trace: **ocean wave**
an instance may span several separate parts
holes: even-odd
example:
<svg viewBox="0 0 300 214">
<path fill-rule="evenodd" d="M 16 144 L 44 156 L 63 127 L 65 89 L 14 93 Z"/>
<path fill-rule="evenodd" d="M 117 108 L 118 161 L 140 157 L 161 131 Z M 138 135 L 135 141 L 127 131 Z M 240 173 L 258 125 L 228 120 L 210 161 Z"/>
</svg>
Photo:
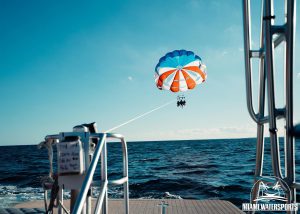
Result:
<svg viewBox="0 0 300 214">
<path fill-rule="evenodd" d="M 20 187 L 12 185 L 8 185 L 6 186 L 0 185 L 0 208 L 4 208 L 11 207 L 22 202 L 32 201 L 37 200 L 43 200 L 44 198 L 44 192 L 43 188 L 25 187 Z M 64 199 L 70 199 L 70 191 L 66 190 L 65 192 L 64 190 Z M 50 195 L 48 191 L 48 199 Z"/>
<path fill-rule="evenodd" d="M 170 192 L 166 192 L 165 191 L 164 196 L 163 198 L 168 199 L 182 199 L 181 196 L 169 193 Z"/>
<path fill-rule="evenodd" d="M 149 162 L 158 161 L 161 159 L 157 158 L 142 158 L 144 159 L 140 159 L 139 162 Z"/>
<path fill-rule="evenodd" d="M 16 186 L 8 185 L 9 186 L 4 186 L 0 185 L 0 207 L 11 207 L 21 202 L 36 200 L 40 200 L 43 199 L 43 192 L 42 188 L 31 188 L 33 187 L 20 188 Z"/>
</svg>

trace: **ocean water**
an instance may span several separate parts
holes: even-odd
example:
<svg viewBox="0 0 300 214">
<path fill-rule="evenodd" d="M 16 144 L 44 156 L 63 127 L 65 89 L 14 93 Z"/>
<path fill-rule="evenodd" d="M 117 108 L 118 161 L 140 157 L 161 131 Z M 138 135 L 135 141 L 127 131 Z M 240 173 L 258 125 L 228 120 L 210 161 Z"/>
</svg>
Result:
<svg viewBox="0 0 300 214">
<path fill-rule="evenodd" d="M 228 200 L 240 207 L 242 203 L 249 203 L 250 193 L 253 183 L 253 178 L 255 166 L 255 139 L 224 139 L 220 140 L 165 141 L 149 142 L 128 142 L 130 198 L 172 198 L 195 199 L 221 199 Z M 39 150 L 34 144 L 27 146 L 0 146 L 0 207 L 10 207 L 18 203 L 28 201 L 39 199 L 43 199 L 43 191 L 41 187 L 41 179 L 48 174 L 49 166 L 46 149 Z M 119 143 L 110 143 L 108 146 L 108 179 L 114 179 L 122 177 L 122 167 L 121 147 Z M 265 147 L 266 153 L 265 159 L 264 176 L 272 175 L 271 171 L 270 152 L 269 140 L 267 138 Z M 109 197 L 114 198 L 118 198 L 122 197 L 122 187 L 110 187 L 109 192 Z M 296 164 L 300 165 L 300 146 L 297 146 L 296 155 Z M 97 180 L 101 177 L 97 173 L 93 179 Z M 69 193 L 66 191 L 65 197 L 69 198 Z M 93 190 L 97 195 L 97 186 Z M 295 172 L 299 172 L 298 167 Z M 299 145 L 298 141 L 295 145 Z"/>
</svg>

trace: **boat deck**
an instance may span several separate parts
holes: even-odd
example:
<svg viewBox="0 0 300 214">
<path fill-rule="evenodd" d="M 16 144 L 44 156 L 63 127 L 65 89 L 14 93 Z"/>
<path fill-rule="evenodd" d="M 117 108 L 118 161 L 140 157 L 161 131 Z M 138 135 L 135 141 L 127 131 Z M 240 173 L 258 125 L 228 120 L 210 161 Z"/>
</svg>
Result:
<svg viewBox="0 0 300 214">
<path fill-rule="evenodd" d="M 245 213 L 240 210 L 234 205 L 230 202 L 221 200 L 195 200 L 173 199 L 130 199 L 130 214 L 161 214 L 162 212 L 160 204 L 164 201 L 168 205 L 166 208 L 166 214 L 229 214 L 238 214 Z M 123 200 L 109 200 L 109 214 L 123 214 Z M 16 208 L 43 208 L 43 201 L 35 201 L 16 205 Z M 67 200 L 64 206 L 69 207 L 69 203 Z M 10 211 L 6 213 L 8 214 L 19 213 Z M 2 213 L 0 208 L 0 213 Z M 38 213 L 37 211 L 33 213 Z M 57 213 L 57 211 L 54 212 Z"/>
</svg>

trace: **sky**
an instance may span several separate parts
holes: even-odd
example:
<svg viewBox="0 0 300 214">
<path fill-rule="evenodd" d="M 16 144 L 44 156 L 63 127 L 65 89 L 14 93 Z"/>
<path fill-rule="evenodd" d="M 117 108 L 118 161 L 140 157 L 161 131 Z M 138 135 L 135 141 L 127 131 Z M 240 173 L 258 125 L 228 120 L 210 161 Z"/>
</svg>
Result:
<svg viewBox="0 0 300 214">
<path fill-rule="evenodd" d="M 251 119 L 246 109 L 243 39 L 242 1 L 230 0 L 168 0 L 164 1 L 154 0 L 78 1 L 0 0 L 0 95 L 1 99 L 0 112 L 0 145 L 38 144 L 47 134 L 54 134 L 64 131 L 71 131 L 73 126 L 84 123 L 97 122 L 99 131 L 104 131 L 175 99 L 177 95 L 168 91 L 161 91 L 156 88 L 154 78 L 154 69 L 160 57 L 173 50 L 184 49 L 193 51 L 202 58 L 203 63 L 207 66 L 207 82 L 185 93 L 187 105 L 184 109 L 177 108 L 175 102 L 114 131 L 124 135 L 128 141 L 161 140 L 204 139 L 250 137 L 255 137 L 255 124 Z M 258 45 L 259 19 L 259 5 L 253 5 L 253 46 Z M 283 79 L 280 58 L 283 52 L 280 47 L 276 54 L 278 73 L 275 83 L 282 84 Z M 295 93 L 300 91 L 300 78 L 299 61 L 295 60 L 294 89 Z M 278 106 L 283 105 L 282 87 L 278 86 Z M 299 34 L 296 34 L 295 56 L 300 54 Z M 295 109 L 299 109 L 300 101 L 295 96 Z M 295 121 L 300 122 L 299 110 L 295 115 Z M 281 15 L 276 18 L 280 24 Z M 296 30 L 299 32 L 299 23 Z"/>
</svg>

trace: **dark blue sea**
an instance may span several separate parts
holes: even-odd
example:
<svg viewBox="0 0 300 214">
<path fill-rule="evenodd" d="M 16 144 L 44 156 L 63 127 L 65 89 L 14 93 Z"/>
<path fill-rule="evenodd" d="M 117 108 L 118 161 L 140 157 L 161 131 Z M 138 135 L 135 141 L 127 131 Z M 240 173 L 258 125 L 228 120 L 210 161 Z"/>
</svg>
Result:
<svg viewBox="0 0 300 214">
<path fill-rule="evenodd" d="M 220 140 L 200 140 L 178 141 L 138 142 L 128 142 L 129 168 L 130 198 L 172 198 L 195 199 L 221 199 L 228 200 L 240 207 L 243 202 L 249 202 L 250 193 L 254 179 L 256 139 L 222 139 Z M 41 179 L 48 174 L 49 166 L 46 149 L 39 149 L 34 145 L 26 146 L 0 146 L 0 207 L 9 207 L 21 202 L 29 201 L 39 199 L 43 199 L 41 184 Z M 110 143 L 108 146 L 108 157 L 109 179 L 116 179 L 122 176 L 121 166 L 122 162 L 121 153 L 121 146 L 117 143 Z M 266 153 L 265 160 L 264 175 L 268 176 L 273 174 L 271 173 L 270 150 L 269 141 L 267 138 L 265 147 Z M 122 194 L 121 188 L 111 187 L 108 194 L 112 198 L 120 198 Z M 300 165 L 300 147 L 298 142 L 296 154 L 296 164 Z M 99 179 L 99 174 L 95 174 L 95 180 Z M 281 140 L 281 153 L 283 152 L 282 139 Z M 64 197 L 69 197 L 68 191 Z M 295 170 L 299 172 L 299 167 Z"/>
</svg>

